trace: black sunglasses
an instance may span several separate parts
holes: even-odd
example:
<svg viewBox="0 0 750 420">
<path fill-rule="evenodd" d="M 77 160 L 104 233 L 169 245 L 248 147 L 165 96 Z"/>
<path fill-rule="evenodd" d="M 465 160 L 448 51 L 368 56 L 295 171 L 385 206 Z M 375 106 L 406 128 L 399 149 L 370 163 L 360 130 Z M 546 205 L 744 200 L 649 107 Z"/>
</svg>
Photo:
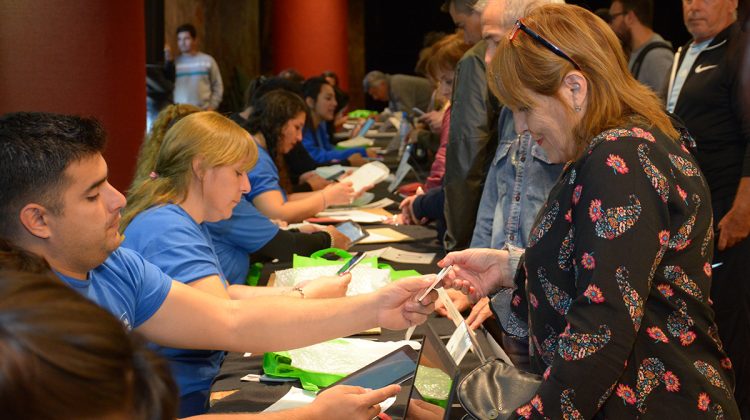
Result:
<svg viewBox="0 0 750 420">
<path fill-rule="evenodd" d="M 526 26 L 521 19 L 518 19 L 508 36 L 511 43 L 515 39 L 519 32 L 519 30 L 523 31 L 550 51 L 562 58 L 570 62 L 576 70 L 581 70 L 580 66 L 569 56 L 556 46 Z"/>
</svg>

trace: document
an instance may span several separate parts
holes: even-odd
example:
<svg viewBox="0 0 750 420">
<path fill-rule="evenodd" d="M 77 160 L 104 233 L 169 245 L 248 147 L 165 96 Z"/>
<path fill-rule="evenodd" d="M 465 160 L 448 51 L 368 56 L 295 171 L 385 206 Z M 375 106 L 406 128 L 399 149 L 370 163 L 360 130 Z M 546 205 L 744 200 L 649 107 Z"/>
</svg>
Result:
<svg viewBox="0 0 750 420">
<path fill-rule="evenodd" d="M 353 189 L 358 192 L 368 186 L 376 184 L 386 179 L 390 173 L 390 171 L 384 163 L 378 161 L 374 161 L 366 164 L 354 171 L 350 176 L 340 179 L 343 181 L 351 181 L 353 185 Z"/>
<path fill-rule="evenodd" d="M 409 264 L 431 264 L 437 254 L 433 253 L 423 253 L 407 251 L 392 247 L 387 247 L 367 252 L 368 256 L 376 256 L 380 259 L 396 262 L 399 262 Z"/>
<path fill-rule="evenodd" d="M 374 144 L 373 140 L 358 136 L 347 140 L 341 141 L 336 144 L 337 147 L 345 148 L 366 147 L 370 147 Z"/>
<path fill-rule="evenodd" d="M 390 228 L 375 228 L 371 229 L 366 229 L 369 235 L 358 243 L 362 244 L 390 243 L 395 242 L 405 242 L 414 240 L 413 238 Z"/>
<path fill-rule="evenodd" d="M 329 210 L 318 213 L 315 218 L 307 219 L 312 222 L 325 223 L 330 221 L 334 222 L 339 221 L 345 221 L 350 220 L 359 223 L 380 223 L 386 220 L 391 216 L 386 215 L 384 210 L 378 209 L 373 209 L 371 210 Z"/>
<path fill-rule="evenodd" d="M 265 412 L 274 412 L 301 407 L 312 403 L 315 398 L 315 393 L 311 391 L 307 391 L 296 387 L 291 387 L 288 393 L 286 394 L 274 404 L 262 411 Z"/>
<path fill-rule="evenodd" d="M 347 206 L 345 207 L 337 207 L 339 206 L 332 207 L 332 210 L 341 211 L 347 210 L 366 209 L 382 209 L 396 203 L 391 199 L 387 197 L 374 202 L 368 202 L 367 204 Z M 372 194 L 367 192 L 363 194 L 363 198 L 367 194 Z M 355 204 L 360 200 L 358 199 L 352 204 Z"/>
</svg>

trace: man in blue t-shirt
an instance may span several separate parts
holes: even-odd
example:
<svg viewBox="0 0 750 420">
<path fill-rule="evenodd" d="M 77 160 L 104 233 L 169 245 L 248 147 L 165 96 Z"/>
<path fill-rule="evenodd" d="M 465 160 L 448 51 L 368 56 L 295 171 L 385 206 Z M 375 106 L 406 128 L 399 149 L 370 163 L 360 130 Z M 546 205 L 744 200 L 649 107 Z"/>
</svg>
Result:
<svg viewBox="0 0 750 420">
<path fill-rule="evenodd" d="M 430 279 L 419 278 L 399 281 L 371 294 L 335 299 L 300 299 L 289 297 L 267 297 L 237 301 L 220 299 L 170 279 L 137 253 L 119 247 L 122 237 L 119 231 L 120 211 L 125 203 L 124 196 L 107 182 L 107 165 L 101 153 L 104 148 L 105 132 L 96 119 L 45 113 L 12 113 L 0 118 L 0 235 L 25 249 L 43 257 L 63 281 L 107 309 L 129 327 L 136 329 L 153 342 L 167 346 L 183 348 L 262 352 L 295 348 L 379 326 L 391 329 L 401 329 L 423 322 L 434 307 L 435 291 L 421 303 L 416 301 L 416 295 L 430 284 Z M 322 417 L 345 418 L 359 413 L 374 417 L 379 411 L 377 403 L 397 393 L 400 387 L 395 385 L 369 392 L 359 388 L 339 387 L 323 394 L 310 406 L 277 414 L 269 414 L 267 418 L 309 418 Z"/>
</svg>

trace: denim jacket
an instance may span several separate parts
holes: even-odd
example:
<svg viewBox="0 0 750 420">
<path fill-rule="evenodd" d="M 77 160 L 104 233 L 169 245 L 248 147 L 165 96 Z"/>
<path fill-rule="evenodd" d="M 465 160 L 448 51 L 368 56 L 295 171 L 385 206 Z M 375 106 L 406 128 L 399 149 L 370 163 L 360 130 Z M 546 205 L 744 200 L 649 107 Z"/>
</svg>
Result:
<svg viewBox="0 0 750 420">
<path fill-rule="evenodd" d="M 531 230 L 537 214 L 545 202 L 551 189 L 562 171 L 564 164 L 551 164 L 542 147 L 535 143 L 528 133 L 518 136 L 515 131 L 512 112 L 506 107 L 501 110 L 498 123 L 499 142 L 495 156 L 488 173 L 477 214 L 477 219 L 471 243 L 472 248 L 482 247 L 508 250 L 510 255 L 510 272 L 515 273 L 520 258 L 526 247 Z M 525 336 L 525 330 L 520 326 L 514 330 L 509 320 L 512 289 L 504 289 L 492 296 L 491 301 L 493 309 L 506 331 L 513 330 L 519 338 Z"/>
<path fill-rule="evenodd" d="M 499 141 L 496 153 L 488 173 L 477 214 L 477 219 L 471 243 L 471 248 L 480 247 L 502 249 L 506 244 L 525 249 L 534 220 L 563 168 L 563 164 L 551 164 L 542 148 L 532 140 L 530 135 L 518 136 L 515 132 L 512 115 L 509 109 L 503 108 L 500 114 L 498 123 Z"/>
</svg>

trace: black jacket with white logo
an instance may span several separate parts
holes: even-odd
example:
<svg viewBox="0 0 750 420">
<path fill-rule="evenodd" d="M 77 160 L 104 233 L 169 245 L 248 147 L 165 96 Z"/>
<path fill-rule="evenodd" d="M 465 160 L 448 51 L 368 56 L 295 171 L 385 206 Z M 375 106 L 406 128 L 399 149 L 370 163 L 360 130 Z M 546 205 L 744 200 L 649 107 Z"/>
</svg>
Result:
<svg viewBox="0 0 750 420">
<path fill-rule="evenodd" d="M 696 158 L 707 179 L 713 200 L 733 199 L 741 177 L 750 176 L 750 119 L 747 112 L 743 112 L 741 105 L 740 78 L 739 69 L 742 53 L 737 42 L 740 38 L 740 26 L 735 22 L 717 35 L 706 49 L 699 54 L 690 70 L 678 97 L 674 113 L 682 119 L 697 144 Z M 684 57 L 684 52 L 689 47 L 689 43 L 677 51 L 669 85 L 670 92 L 678 69 Z"/>
</svg>

